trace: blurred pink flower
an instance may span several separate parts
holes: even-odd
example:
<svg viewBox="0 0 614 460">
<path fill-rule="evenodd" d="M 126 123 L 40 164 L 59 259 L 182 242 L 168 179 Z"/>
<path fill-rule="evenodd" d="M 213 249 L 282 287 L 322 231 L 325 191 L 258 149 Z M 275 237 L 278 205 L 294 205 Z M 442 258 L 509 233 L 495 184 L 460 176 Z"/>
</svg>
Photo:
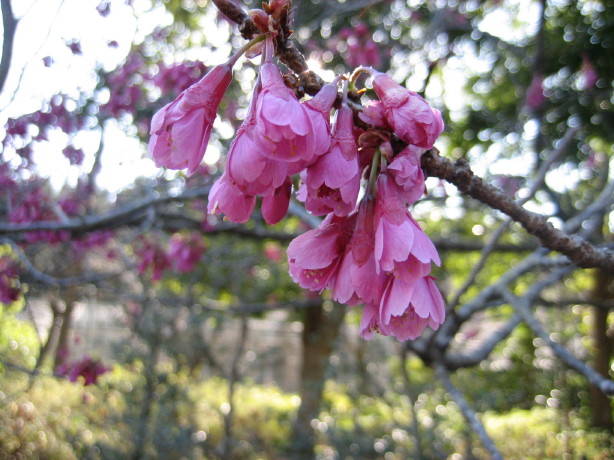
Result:
<svg viewBox="0 0 614 460">
<path fill-rule="evenodd" d="M 589 90 L 594 89 L 599 78 L 597 71 L 587 56 L 583 54 L 582 59 L 582 66 L 580 71 L 582 78 L 582 84 L 584 89 Z"/>
<path fill-rule="evenodd" d="M 68 159 L 71 165 L 82 165 L 84 158 L 84 153 L 82 149 L 78 149 L 70 145 L 62 150 L 63 155 Z"/>
<path fill-rule="evenodd" d="M 161 64 L 158 71 L 152 79 L 154 84 L 166 95 L 171 94 L 175 95 L 180 93 L 199 80 L 206 70 L 206 66 L 200 62 L 195 62 L 187 61 L 181 63 L 169 65 Z"/>
<path fill-rule="evenodd" d="M 66 45 L 74 55 L 81 55 L 82 53 L 81 43 L 78 40 L 74 39 L 66 43 Z"/>
<path fill-rule="evenodd" d="M 160 280 L 164 271 L 165 270 L 171 267 L 171 262 L 167 254 L 157 241 L 155 241 L 149 238 L 142 238 L 136 249 L 136 255 L 139 260 L 137 267 L 138 273 L 142 275 L 150 269 L 151 269 L 151 280 L 155 282 Z"/>
<path fill-rule="evenodd" d="M 526 103 L 529 108 L 535 110 L 539 108 L 543 104 L 546 99 L 544 92 L 543 85 L 543 77 L 539 74 L 535 74 L 527 90 L 526 95 Z"/>
<path fill-rule="evenodd" d="M 9 304 L 17 300 L 21 292 L 19 285 L 19 275 L 20 269 L 18 264 L 11 258 L 7 256 L 0 256 L 0 303 Z"/>
<path fill-rule="evenodd" d="M 205 250 L 205 246 L 200 235 L 196 233 L 192 233 L 188 236 L 175 234 L 171 237 L 167 254 L 174 269 L 181 273 L 187 273 L 192 271 L 200 260 Z"/>
<path fill-rule="evenodd" d="M 278 243 L 269 241 L 265 243 L 263 252 L 265 257 L 272 262 L 277 263 L 281 261 L 282 257 L 282 251 L 280 246 Z"/>
<path fill-rule="evenodd" d="M 99 360 L 93 359 L 86 354 L 81 360 L 70 363 L 62 364 L 57 367 L 55 371 L 56 375 L 66 377 L 72 382 L 76 382 L 81 376 L 83 379 L 83 383 L 85 386 L 95 384 L 100 376 L 110 371 L 112 368 L 104 366 Z"/>
</svg>

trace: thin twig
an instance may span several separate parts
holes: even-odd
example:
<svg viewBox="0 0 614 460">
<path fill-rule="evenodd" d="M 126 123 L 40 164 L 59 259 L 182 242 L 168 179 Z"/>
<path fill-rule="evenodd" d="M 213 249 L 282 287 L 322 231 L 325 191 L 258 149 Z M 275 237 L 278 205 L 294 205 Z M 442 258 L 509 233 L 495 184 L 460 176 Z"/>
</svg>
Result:
<svg viewBox="0 0 614 460">
<path fill-rule="evenodd" d="M 248 327 L 249 321 L 248 315 L 244 314 L 241 319 L 241 328 L 239 340 L 231 364 L 229 371 L 228 384 L 228 412 L 224 414 L 224 440 L 222 446 L 222 458 L 232 458 L 232 448 L 233 434 L 232 432 L 234 415 L 235 399 L 235 393 L 236 385 L 240 379 L 239 368 L 240 360 L 244 352 L 249 329 Z"/>
<path fill-rule="evenodd" d="M 593 385 L 598 388 L 606 395 L 614 395 L 614 381 L 603 377 L 603 376 L 586 364 L 574 356 L 563 346 L 554 341 L 531 312 L 531 300 L 528 296 L 518 297 L 508 291 L 504 291 L 503 294 L 509 303 L 514 307 L 525 323 L 531 330 L 535 336 L 539 337 L 544 343 L 550 347 L 557 357 L 570 367 L 578 372 L 582 375 Z"/>
<path fill-rule="evenodd" d="M 488 434 L 482 423 L 478 418 L 476 412 L 471 408 L 463 394 L 450 380 L 450 376 L 443 364 L 439 363 L 434 366 L 437 376 L 446 390 L 454 400 L 473 431 L 477 434 L 483 446 L 489 452 L 491 460 L 503 460 L 503 457 L 490 436 Z"/>
</svg>

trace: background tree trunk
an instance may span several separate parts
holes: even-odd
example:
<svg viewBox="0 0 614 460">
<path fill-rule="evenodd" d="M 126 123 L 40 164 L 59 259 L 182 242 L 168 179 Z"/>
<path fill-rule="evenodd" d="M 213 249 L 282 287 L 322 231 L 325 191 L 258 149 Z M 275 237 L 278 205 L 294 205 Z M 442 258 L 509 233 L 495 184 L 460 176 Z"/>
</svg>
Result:
<svg viewBox="0 0 614 460">
<path fill-rule="evenodd" d="M 315 434 L 310 422 L 318 416 L 329 358 L 333 350 L 334 343 L 339 333 L 347 308 L 335 303 L 329 310 L 322 305 L 306 309 L 303 324 L 302 342 L 303 342 L 300 392 L 301 402 L 293 428 L 291 450 L 293 459 L 298 460 L 314 459 Z"/>
<path fill-rule="evenodd" d="M 601 306 L 593 306 L 591 314 L 591 335 L 594 351 L 593 368 L 605 377 L 609 377 L 610 363 L 614 350 L 614 337 L 609 335 L 608 326 L 608 318 L 610 310 Z M 612 408 L 610 398 L 596 387 L 591 385 L 591 417 L 593 426 L 600 428 L 614 430 L 614 422 L 612 416 Z M 594 285 L 592 297 L 596 303 L 605 303 L 614 299 L 614 274 L 603 270 L 595 270 L 594 275 Z"/>
</svg>

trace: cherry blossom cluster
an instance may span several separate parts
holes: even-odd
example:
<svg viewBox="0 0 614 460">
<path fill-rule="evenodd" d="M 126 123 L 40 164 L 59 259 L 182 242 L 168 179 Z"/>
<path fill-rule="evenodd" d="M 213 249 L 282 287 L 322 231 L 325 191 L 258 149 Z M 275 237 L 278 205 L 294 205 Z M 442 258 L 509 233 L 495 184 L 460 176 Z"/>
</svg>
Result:
<svg viewBox="0 0 614 460">
<path fill-rule="evenodd" d="M 371 32 L 366 24 L 361 22 L 352 28 L 346 27 L 341 30 L 339 35 L 345 42 L 347 48 L 346 53 L 346 63 L 351 67 L 355 68 L 361 66 L 371 66 L 377 68 L 381 67 L 382 63 L 382 53 L 379 47 L 373 40 Z"/>
<path fill-rule="evenodd" d="M 22 117 L 8 119 L 5 129 L 7 134 L 2 141 L 3 151 L 9 147 L 13 148 L 23 159 L 27 163 L 31 162 L 32 147 L 34 143 L 48 140 L 50 131 L 59 129 L 70 135 L 84 129 L 87 123 L 87 118 L 81 110 L 69 110 L 65 104 L 70 98 L 62 96 L 56 96 L 50 102 L 47 107 Z M 70 146 L 63 152 L 72 164 L 81 164 L 83 152 Z"/>
<path fill-rule="evenodd" d="M 296 196 L 313 215 L 325 217 L 320 226 L 303 234 L 290 243 L 287 252 L 291 277 L 302 287 L 314 291 L 330 289 L 335 300 L 350 305 L 364 304 L 360 335 L 368 339 L 376 332 L 403 340 L 417 338 L 427 325 L 435 330 L 445 320 L 444 302 L 431 274 L 431 263 L 441 263 L 435 247 L 407 209 L 426 191 L 419 157 L 430 148 L 444 129 L 440 111 L 431 108 L 423 98 L 397 84 L 387 75 L 362 66 L 350 76 L 340 76 L 325 85 L 311 98 L 300 101 L 294 88 L 288 84 L 274 61 L 276 52 L 275 29 L 271 27 L 276 9 L 288 7 L 289 1 L 276 0 L 269 3 L 267 11 L 249 12 L 262 33 L 225 63 L 214 68 L 204 77 L 155 114 L 152 121 L 149 150 L 157 166 L 195 171 L 202 161 L 219 105 L 232 79 L 232 66 L 247 47 L 260 47 L 262 58 L 247 114 L 229 147 L 225 170 L 213 186 L 209 195 L 208 212 L 223 215 L 232 222 L 243 223 L 249 219 L 259 197 L 261 214 L 268 224 L 276 224 L 286 216 L 294 185 L 299 184 Z M 370 75 L 376 99 L 367 102 L 360 108 L 349 96 L 350 91 L 357 95 L 356 83 L 363 72 Z"/>
<path fill-rule="evenodd" d="M 8 197 L 8 222 L 18 224 L 25 224 L 37 221 L 53 220 L 57 220 L 58 216 L 52 205 L 47 191 L 41 181 L 34 180 L 20 193 L 11 193 Z M 69 232 L 63 231 L 39 230 L 37 231 L 30 231 L 25 233 L 25 240 L 29 243 L 35 243 L 43 241 L 52 244 L 54 244 L 68 240 L 70 236 Z"/>
<path fill-rule="evenodd" d="M 169 244 L 168 249 L 164 249 L 157 240 L 150 238 L 143 238 L 137 243 L 136 254 L 139 260 L 137 267 L 137 271 L 142 275 L 150 270 L 152 281 L 160 281 L 165 270 L 172 269 L 179 273 L 188 273 L 192 271 L 200 260 L 206 249 L 201 237 L 198 233 L 182 234 L 176 233 L 171 238 Z"/>
</svg>

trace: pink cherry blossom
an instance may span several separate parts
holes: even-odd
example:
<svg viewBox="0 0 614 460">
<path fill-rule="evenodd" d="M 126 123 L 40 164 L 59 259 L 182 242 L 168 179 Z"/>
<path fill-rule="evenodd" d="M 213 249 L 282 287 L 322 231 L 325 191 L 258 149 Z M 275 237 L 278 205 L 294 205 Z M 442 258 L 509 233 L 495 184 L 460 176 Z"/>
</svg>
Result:
<svg viewBox="0 0 614 460">
<path fill-rule="evenodd" d="M 309 167 L 304 176 L 304 186 L 298 198 L 303 199 L 308 210 L 317 215 L 333 212 L 340 216 L 347 215 L 355 209 L 360 187 L 361 169 L 360 171 L 357 146 L 353 133 L 352 110 L 344 104 L 338 111 L 330 150 L 319 157 L 313 165 Z"/>
<path fill-rule="evenodd" d="M 428 324 L 434 331 L 443 323 L 445 316 L 444 301 L 434 282 L 433 277 L 425 276 L 414 281 L 408 281 L 395 277 L 391 277 L 381 300 L 379 323 L 380 332 L 384 335 L 392 335 L 403 341 L 417 338 Z"/>
<path fill-rule="evenodd" d="M 281 221 L 286 215 L 289 205 L 292 189 L 292 183 L 289 177 L 287 177 L 284 183 L 270 194 L 262 197 L 261 211 L 265 221 L 268 225 L 273 225 Z"/>
<path fill-rule="evenodd" d="M 416 338 L 421 335 L 424 329 L 429 325 L 434 331 L 442 324 L 445 318 L 444 302 L 431 276 L 425 276 L 415 281 L 407 282 L 395 277 L 390 277 L 384 294 L 379 305 L 372 303 L 365 304 L 360 326 L 361 336 L 367 340 L 372 338 L 374 332 L 378 332 L 384 335 L 392 335 L 402 341 Z"/>
<path fill-rule="evenodd" d="M 329 286 L 335 279 L 340 262 L 353 231 L 356 220 L 356 215 L 345 217 L 338 217 L 330 213 L 322 222 L 318 228 L 309 231 L 294 239 L 290 244 L 287 251 L 291 278 L 302 287 L 314 291 L 321 291 Z"/>
<path fill-rule="evenodd" d="M 333 291 L 333 298 L 342 303 L 355 304 L 359 302 L 378 302 L 383 292 L 386 277 L 384 273 L 378 270 L 374 255 L 374 241 L 375 237 L 374 226 L 374 201 L 368 197 L 361 202 L 358 210 L 356 223 L 352 237 L 348 245 L 340 267 Z"/>
<path fill-rule="evenodd" d="M 225 214 L 230 221 L 237 223 L 244 223 L 248 221 L 254 208 L 256 200 L 256 196 L 245 195 L 238 190 L 229 180 L 227 172 L 225 172 L 214 184 L 209 193 L 207 212 L 211 214 Z"/>
<path fill-rule="evenodd" d="M 388 123 L 399 138 L 405 142 L 426 149 L 430 149 L 443 130 L 444 126 L 441 114 L 437 109 L 432 109 L 426 101 L 416 93 L 410 91 L 398 84 L 389 76 L 383 73 L 374 72 L 373 87 L 384 107 L 384 112 Z"/>
<path fill-rule="evenodd" d="M 329 150 L 331 141 L 330 112 L 337 96 L 338 89 L 337 84 L 337 78 L 335 81 L 324 85 L 320 91 L 311 99 L 302 104 L 305 108 L 307 114 L 311 120 L 314 132 L 315 140 L 315 155 L 319 156 L 325 153 Z"/>
<path fill-rule="evenodd" d="M 291 162 L 302 161 L 309 161 L 315 153 L 315 140 L 312 122 L 304 107 L 298 100 L 292 90 L 285 85 L 283 78 L 278 68 L 271 60 L 273 49 L 273 43 L 271 38 L 267 37 L 265 52 L 266 59 L 260 67 L 260 77 L 262 88 L 256 107 L 256 120 L 257 140 L 261 145 L 262 150 L 269 158 Z"/>
<path fill-rule="evenodd" d="M 378 269 L 389 272 L 393 270 L 395 261 L 404 261 L 409 257 L 414 243 L 414 226 L 405 205 L 401 200 L 394 182 L 384 173 L 379 175 L 377 182 L 376 211 L 374 254 Z"/>
<path fill-rule="evenodd" d="M 359 329 L 361 337 L 366 340 L 370 340 L 375 333 L 379 332 L 379 304 L 375 303 L 368 303 L 364 306 Z"/>
<path fill-rule="evenodd" d="M 407 204 L 411 205 L 425 193 L 424 174 L 420 165 L 420 157 L 423 150 L 409 144 L 404 150 L 399 153 L 387 167 L 387 173 L 394 181 L 399 188 L 399 198 Z"/>
<path fill-rule="evenodd" d="M 164 166 L 173 169 L 182 169 L 187 168 L 190 175 L 197 169 L 204 155 L 210 137 L 213 124 L 219 104 L 232 79 L 232 63 L 225 63 L 214 68 L 199 81 L 181 93 L 178 98 L 161 109 L 154 115 L 151 125 L 151 138 L 149 144 L 149 151 L 158 167 Z"/>
<path fill-rule="evenodd" d="M 234 186 L 245 195 L 269 195 L 284 184 L 288 175 L 288 162 L 272 159 L 265 155 L 260 143 L 256 142 L 256 126 L 255 107 L 260 94 L 260 86 L 257 81 L 247 116 L 237 132 L 229 150 L 227 162 L 227 173 Z"/>
<path fill-rule="evenodd" d="M 374 127 L 387 129 L 390 128 L 387 123 L 385 114 L 385 110 L 384 106 L 381 101 L 369 101 L 363 105 L 363 110 L 358 115 L 361 120 L 373 126 Z"/>
</svg>

